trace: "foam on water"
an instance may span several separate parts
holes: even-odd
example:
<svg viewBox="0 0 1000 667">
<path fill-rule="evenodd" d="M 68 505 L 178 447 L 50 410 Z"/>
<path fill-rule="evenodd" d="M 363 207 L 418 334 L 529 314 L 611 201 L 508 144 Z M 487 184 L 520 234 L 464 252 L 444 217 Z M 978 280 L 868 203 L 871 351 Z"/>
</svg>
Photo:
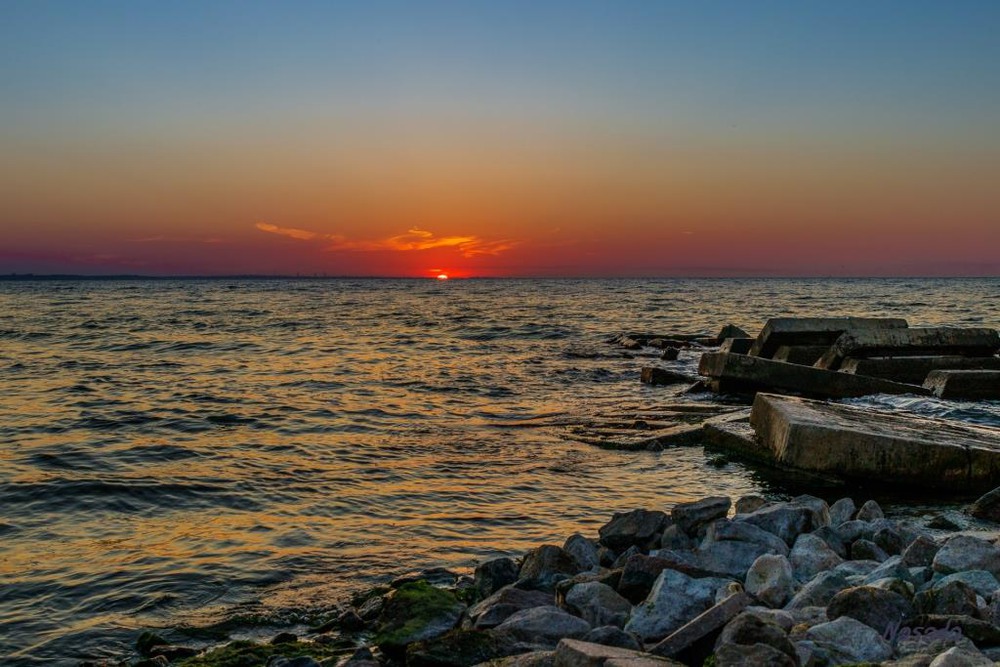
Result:
<svg viewBox="0 0 1000 667">
<path fill-rule="evenodd" d="M 402 280 L 230 281 L 113 281 L 0 283 L 0 654 L 6 664 L 80 660 L 127 651 L 139 629 L 193 627 L 239 631 L 326 608 L 348 592 L 408 569 L 439 565 L 470 568 L 478 560 L 561 539 L 574 532 L 592 533 L 612 512 L 639 506 L 664 508 L 709 494 L 790 493 L 797 489 L 732 462 L 716 468 L 699 447 L 652 453 L 609 452 L 559 439 L 547 431 L 498 427 L 523 417 L 604 412 L 621 402 L 654 404 L 662 394 L 637 382 L 639 364 L 600 342 L 620 330 L 710 333 L 729 321 L 756 331 L 770 315 L 906 316 L 912 324 L 999 326 L 1000 280 L 916 280 L 412 281 Z M 878 407 L 1000 425 L 1000 405 L 875 396 L 858 402 Z M 680 364 L 693 369 L 696 355 L 683 353 Z"/>
</svg>

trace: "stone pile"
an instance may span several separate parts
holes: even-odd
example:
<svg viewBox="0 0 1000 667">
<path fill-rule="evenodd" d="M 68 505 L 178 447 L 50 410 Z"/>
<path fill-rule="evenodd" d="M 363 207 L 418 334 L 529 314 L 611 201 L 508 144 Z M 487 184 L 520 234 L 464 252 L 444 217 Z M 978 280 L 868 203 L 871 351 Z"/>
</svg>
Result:
<svg viewBox="0 0 1000 667">
<path fill-rule="evenodd" d="M 352 638 L 358 646 L 351 654 L 322 663 L 351 667 L 394 665 L 465 667 L 484 663 L 500 667 L 668 666 L 673 665 L 839 665 L 864 663 L 907 666 L 986 665 L 1000 658 L 1000 550 L 993 535 L 952 534 L 944 537 L 913 523 L 888 519 L 873 500 L 858 506 L 848 497 L 831 504 L 809 495 L 778 503 L 752 495 L 735 501 L 719 496 L 674 506 L 669 512 L 639 509 L 617 514 L 592 537 L 573 535 L 561 545 L 541 545 L 519 559 L 499 558 L 481 563 L 470 577 L 439 570 L 405 578 L 357 599 L 315 640 L 326 645 Z M 319 663 L 275 654 L 268 666 L 309 667 Z M 1000 491 L 982 502 L 996 513 Z"/>
</svg>

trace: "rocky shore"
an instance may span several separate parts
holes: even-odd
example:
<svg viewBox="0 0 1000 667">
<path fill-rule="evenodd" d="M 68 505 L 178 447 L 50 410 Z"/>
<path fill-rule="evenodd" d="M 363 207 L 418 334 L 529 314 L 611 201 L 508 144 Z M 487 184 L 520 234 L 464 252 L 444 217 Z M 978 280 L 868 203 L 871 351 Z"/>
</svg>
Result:
<svg viewBox="0 0 1000 667">
<path fill-rule="evenodd" d="M 677 505 L 668 512 L 640 509 L 614 515 L 594 536 L 572 535 L 561 545 L 541 545 L 517 560 L 504 557 L 481 563 L 470 576 L 437 569 L 399 578 L 390 585 L 359 594 L 330 621 L 301 637 L 283 632 L 268 643 L 237 642 L 201 653 L 145 633 L 136 645 L 144 657 L 135 667 L 262 665 L 270 667 L 382 667 L 395 665 L 461 667 L 484 664 L 506 667 L 635 667 L 681 665 L 760 665 L 793 666 L 871 664 L 944 667 L 1000 662 L 1000 549 L 993 534 L 942 533 L 927 526 L 887 518 L 874 500 L 858 506 L 848 497 L 831 504 L 809 495 L 778 503 L 752 495 L 735 500 L 719 496 Z M 996 513 L 999 493 L 992 493 L 973 506 L 980 517 Z"/>
</svg>

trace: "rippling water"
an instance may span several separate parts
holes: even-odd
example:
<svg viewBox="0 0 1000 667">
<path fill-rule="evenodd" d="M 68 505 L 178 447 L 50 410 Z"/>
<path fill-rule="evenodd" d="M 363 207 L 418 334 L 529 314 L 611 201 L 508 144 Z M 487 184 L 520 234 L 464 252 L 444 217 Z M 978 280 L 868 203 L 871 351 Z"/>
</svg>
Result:
<svg viewBox="0 0 1000 667">
<path fill-rule="evenodd" d="M 609 452 L 561 439 L 554 431 L 504 428 L 511 420 L 547 414 L 588 414 L 622 405 L 654 405 L 664 393 L 637 383 L 639 359 L 628 359 L 601 339 L 622 330 L 713 333 L 729 321 L 755 332 L 769 316 L 835 314 L 904 316 L 913 324 L 1000 326 L 1000 280 L 899 280 L 430 281 L 422 280 L 0 282 L 0 653 L 6 664 L 67 662 L 127 652 L 139 628 L 212 628 L 234 632 L 295 619 L 300 610 L 320 612 L 347 592 L 409 569 L 437 565 L 464 567 L 501 552 L 511 553 L 579 531 L 591 533 L 615 510 L 670 505 L 712 493 L 785 492 L 789 489 L 735 463 L 713 468 L 700 448 L 635 453 Z M 876 397 L 868 404 L 1000 424 L 1000 406 Z"/>
</svg>

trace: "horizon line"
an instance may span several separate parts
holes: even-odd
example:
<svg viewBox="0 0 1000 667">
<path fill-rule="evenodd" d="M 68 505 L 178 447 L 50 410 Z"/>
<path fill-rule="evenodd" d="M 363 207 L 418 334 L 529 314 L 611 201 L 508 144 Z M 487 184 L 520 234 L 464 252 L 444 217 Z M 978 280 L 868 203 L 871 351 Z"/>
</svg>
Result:
<svg viewBox="0 0 1000 667">
<path fill-rule="evenodd" d="M 827 280 L 912 279 L 973 280 L 978 279 L 1000 279 L 1000 274 L 968 275 L 919 275 L 911 274 L 889 275 L 862 275 L 800 274 L 793 275 L 751 274 L 741 275 L 693 274 L 689 275 L 625 275 L 609 276 L 575 275 L 468 276 L 449 278 L 453 281 L 476 280 L 710 280 L 757 279 L 790 280 L 810 279 Z M 6 273 L 0 275 L 0 281 L 63 280 L 290 280 L 407 280 L 441 282 L 434 276 L 369 275 L 263 274 L 65 274 Z"/>
</svg>

